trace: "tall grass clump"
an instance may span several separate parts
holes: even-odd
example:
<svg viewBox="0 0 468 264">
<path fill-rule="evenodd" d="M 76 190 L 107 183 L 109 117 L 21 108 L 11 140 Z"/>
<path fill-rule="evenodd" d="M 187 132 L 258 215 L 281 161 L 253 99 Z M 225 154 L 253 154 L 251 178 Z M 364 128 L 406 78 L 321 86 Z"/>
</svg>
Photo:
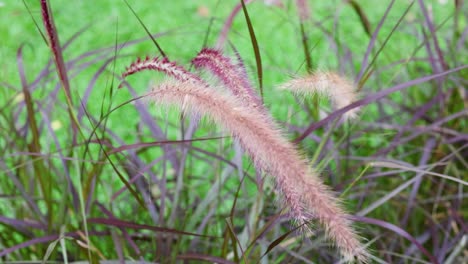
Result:
<svg viewBox="0 0 468 264">
<path fill-rule="evenodd" d="M 60 263 L 221 263 L 225 264 L 336 263 L 352 262 L 457 264 L 466 262 L 467 207 L 468 105 L 466 94 L 468 75 L 468 31 L 466 1 L 333 1 L 292 0 L 160 1 L 72 1 L 42 0 L 38 1 L 0 1 L 0 59 L 0 263 Z"/>
</svg>

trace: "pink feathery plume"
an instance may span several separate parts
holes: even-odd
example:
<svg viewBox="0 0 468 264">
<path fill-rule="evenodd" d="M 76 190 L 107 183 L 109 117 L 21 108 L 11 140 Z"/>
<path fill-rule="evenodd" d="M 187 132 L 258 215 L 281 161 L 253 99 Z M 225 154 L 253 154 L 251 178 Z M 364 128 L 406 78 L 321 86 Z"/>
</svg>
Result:
<svg viewBox="0 0 468 264">
<path fill-rule="evenodd" d="M 140 71 L 145 70 L 153 70 L 161 72 L 180 81 L 191 81 L 201 83 L 204 81 L 196 75 L 192 74 L 183 67 L 179 66 L 175 63 L 170 61 L 166 58 L 158 58 L 160 57 L 150 58 L 148 56 L 144 59 L 139 58 L 128 67 L 127 67 L 125 72 L 122 74 L 122 78 L 126 78 L 128 76 Z"/>
<path fill-rule="evenodd" d="M 231 91 L 233 95 L 241 99 L 241 101 L 246 105 L 258 109 L 258 108 L 263 109 L 260 111 L 265 111 L 262 103 L 256 92 L 250 82 L 241 61 L 237 65 L 232 62 L 231 59 L 225 56 L 219 51 L 214 49 L 204 48 L 199 53 L 192 61 L 193 65 L 197 68 L 205 68 L 222 81 L 225 86 Z"/>
<path fill-rule="evenodd" d="M 252 111 L 251 107 L 246 106 L 239 98 L 224 94 L 210 87 L 191 82 L 164 82 L 156 86 L 147 96 L 158 105 L 175 105 L 189 112 L 207 116 L 215 123 L 221 126 L 232 134 L 239 142 L 254 161 L 255 165 L 275 178 L 277 187 L 282 194 L 283 200 L 289 209 L 292 217 L 300 223 L 306 223 L 310 219 L 316 218 L 325 227 L 326 233 L 336 245 L 346 260 L 351 262 L 355 257 L 358 261 L 366 262 L 368 254 L 361 244 L 351 225 L 348 215 L 342 210 L 337 201 L 315 171 L 309 167 L 308 162 L 274 125 L 270 119 L 259 111 Z"/>
</svg>

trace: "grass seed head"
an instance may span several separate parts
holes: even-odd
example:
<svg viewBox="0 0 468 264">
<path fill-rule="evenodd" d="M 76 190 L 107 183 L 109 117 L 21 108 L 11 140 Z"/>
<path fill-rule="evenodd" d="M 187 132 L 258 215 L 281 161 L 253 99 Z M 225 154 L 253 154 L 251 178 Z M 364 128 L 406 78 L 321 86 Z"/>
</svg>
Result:
<svg viewBox="0 0 468 264">
<path fill-rule="evenodd" d="M 295 78 L 279 86 L 279 88 L 291 91 L 298 94 L 308 95 L 316 93 L 321 95 L 325 95 L 329 97 L 334 108 L 339 109 L 344 107 L 356 101 L 358 96 L 355 90 L 353 83 L 345 78 L 333 72 L 318 71 L 307 76 Z M 358 108 L 355 108 L 343 114 L 346 119 L 352 119 L 356 117 L 358 112 Z"/>
</svg>

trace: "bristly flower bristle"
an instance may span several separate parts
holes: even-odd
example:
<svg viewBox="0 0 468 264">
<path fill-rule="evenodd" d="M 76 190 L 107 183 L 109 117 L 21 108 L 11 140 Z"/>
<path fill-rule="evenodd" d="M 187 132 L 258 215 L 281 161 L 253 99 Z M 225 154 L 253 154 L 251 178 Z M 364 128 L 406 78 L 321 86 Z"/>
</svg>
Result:
<svg viewBox="0 0 468 264">
<path fill-rule="evenodd" d="M 344 107 L 356 101 L 358 96 L 354 86 L 351 81 L 333 72 L 327 72 L 319 71 L 307 76 L 295 78 L 279 86 L 279 88 L 289 90 L 295 93 L 308 95 L 310 94 L 317 93 L 322 95 L 326 95 L 330 98 L 334 108 L 339 109 Z M 345 113 L 344 116 L 347 119 L 355 118 L 359 109 L 355 108 Z"/>
<path fill-rule="evenodd" d="M 242 102 L 247 106 L 255 108 L 263 109 L 263 104 L 251 84 L 241 62 L 235 64 L 227 57 L 217 50 L 208 48 L 204 48 L 199 53 L 192 61 L 193 65 L 197 68 L 206 68 L 215 76 L 220 79 L 227 88 L 231 91 L 233 95 L 241 99 Z"/>
<path fill-rule="evenodd" d="M 127 67 L 125 72 L 122 75 L 122 79 L 137 72 L 145 70 L 153 70 L 161 72 L 178 80 L 183 82 L 190 81 L 202 83 L 203 81 L 197 76 L 187 71 L 184 67 L 180 66 L 175 63 L 170 61 L 166 58 L 158 58 L 160 57 L 151 58 L 148 56 L 144 59 L 139 58 L 128 67 Z"/>
</svg>

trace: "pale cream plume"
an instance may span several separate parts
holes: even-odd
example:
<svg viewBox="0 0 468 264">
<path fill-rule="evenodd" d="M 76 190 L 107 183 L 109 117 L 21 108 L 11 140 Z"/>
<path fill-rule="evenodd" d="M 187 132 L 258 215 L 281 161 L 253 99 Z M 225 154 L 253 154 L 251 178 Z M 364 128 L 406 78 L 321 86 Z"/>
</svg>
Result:
<svg viewBox="0 0 468 264">
<path fill-rule="evenodd" d="M 315 93 L 323 95 L 327 95 L 330 99 L 334 108 L 339 109 L 348 105 L 357 100 L 357 94 L 354 86 L 351 81 L 346 79 L 335 73 L 331 72 L 318 71 L 308 76 L 295 78 L 279 86 L 280 89 L 285 89 L 295 93 L 307 95 Z M 358 109 L 355 108 L 343 114 L 346 119 L 354 119 L 357 115 Z"/>
</svg>

